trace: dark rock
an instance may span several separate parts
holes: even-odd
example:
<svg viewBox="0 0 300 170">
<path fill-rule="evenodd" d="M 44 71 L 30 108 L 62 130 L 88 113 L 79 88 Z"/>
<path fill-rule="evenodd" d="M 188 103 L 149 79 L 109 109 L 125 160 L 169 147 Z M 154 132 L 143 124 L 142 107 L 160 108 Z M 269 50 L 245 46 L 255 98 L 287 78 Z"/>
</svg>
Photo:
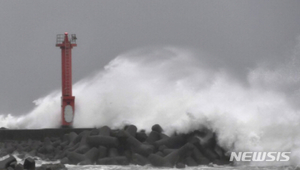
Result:
<svg viewBox="0 0 300 170">
<path fill-rule="evenodd" d="M 144 156 L 148 156 L 149 154 L 153 153 L 154 147 L 150 145 L 144 144 L 139 141 L 133 137 L 129 137 L 127 140 L 127 142 L 129 145 L 132 151 L 136 153 L 140 154 Z"/>
<path fill-rule="evenodd" d="M 54 159 L 59 160 L 57 159 L 62 159 L 68 155 L 66 154 L 70 151 L 67 151 L 65 148 L 64 150 L 57 155 L 56 155 Z"/>
<path fill-rule="evenodd" d="M 160 125 L 156 124 L 152 126 L 152 131 L 155 131 L 159 133 L 162 133 L 163 130 Z"/>
<path fill-rule="evenodd" d="M 35 170 L 35 161 L 31 158 L 26 158 L 23 165 L 24 169 L 31 170 Z"/>
<path fill-rule="evenodd" d="M 88 131 L 84 131 L 82 134 L 81 140 L 77 149 L 75 149 L 75 152 L 80 153 L 82 154 L 88 152 L 86 151 L 90 150 L 90 148 L 87 143 L 87 138 L 90 134 L 90 132 Z"/>
<path fill-rule="evenodd" d="M 188 153 L 194 149 L 195 148 L 192 144 L 188 143 L 186 144 L 179 149 L 178 149 L 175 151 L 171 153 L 164 158 L 170 165 L 171 163 L 171 167 L 173 167 L 178 161 L 184 157 L 186 157 Z"/>
<path fill-rule="evenodd" d="M 68 158 L 70 163 L 74 164 L 78 164 L 79 163 L 83 165 L 84 164 L 85 166 L 87 162 L 91 162 L 91 164 L 97 160 L 98 158 L 98 156 L 99 152 L 97 148 L 93 147 L 93 148 L 88 151 L 88 152 L 84 154 L 80 154 L 75 152 L 70 152 L 67 154 L 67 158 Z"/>
<path fill-rule="evenodd" d="M 88 159 L 87 159 L 78 163 L 80 165 L 90 165 L 94 163 L 90 160 Z"/>
<path fill-rule="evenodd" d="M 75 151 L 80 145 L 80 143 L 76 143 L 76 144 L 69 145 L 69 147 L 67 147 L 69 151 Z"/>
<path fill-rule="evenodd" d="M 87 159 L 86 158 L 85 155 L 74 152 L 69 152 L 67 155 L 68 160 L 69 158 L 70 163 L 74 164 L 78 164 L 78 163 L 83 161 Z"/>
<path fill-rule="evenodd" d="M 61 139 L 58 137 L 51 137 L 50 139 L 52 143 L 56 142 L 57 141 Z"/>
<path fill-rule="evenodd" d="M 165 139 L 170 137 L 165 134 L 161 133 L 160 134 L 160 139 Z"/>
<path fill-rule="evenodd" d="M 78 136 L 75 136 L 77 137 L 73 140 L 72 144 L 73 142 L 73 146 L 74 145 L 78 143 L 80 143 L 80 142 L 84 136 L 88 133 L 90 132 L 88 131 L 84 131 L 80 133 L 79 132 Z"/>
<path fill-rule="evenodd" d="M 193 150 L 192 156 L 197 163 L 197 164 L 202 165 L 208 165 L 210 162 L 210 160 L 205 157 L 198 149 L 196 146 Z"/>
<path fill-rule="evenodd" d="M 181 163 L 177 163 L 176 166 L 176 168 L 181 169 L 185 168 L 185 164 Z"/>
<path fill-rule="evenodd" d="M 185 161 L 186 165 L 191 167 L 192 166 L 197 166 L 198 165 L 196 161 L 191 157 L 187 157 L 186 159 L 185 157 Z"/>
<path fill-rule="evenodd" d="M 129 165 L 129 163 L 128 159 L 124 156 L 117 156 L 119 157 L 114 157 L 115 161 L 119 164 L 117 165 Z"/>
<path fill-rule="evenodd" d="M 22 164 L 17 164 L 14 169 L 17 170 L 23 170 L 24 169 Z"/>
<path fill-rule="evenodd" d="M 8 143 L 7 142 L 6 147 L 5 149 L 6 153 L 11 154 L 15 151 L 15 147 L 13 146 L 11 145 L 13 144 Z"/>
<path fill-rule="evenodd" d="M 186 143 L 184 135 L 176 135 L 178 136 L 174 136 L 167 138 L 161 139 L 157 141 L 154 142 L 155 146 L 159 147 L 160 146 L 164 145 L 170 148 L 171 148 L 175 149 L 180 147 L 184 145 Z"/>
<path fill-rule="evenodd" d="M 203 129 L 202 131 L 195 132 L 195 137 L 197 137 L 200 141 L 201 146 L 205 147 L 203 148 L 208 148 L 213 149 L 215 147 L 216 143 L 215 132 L 214 134 L 211 130 L 207 129 Z"/>
<path fill-rule="evenodd" d="M 148 159 L 141 155 L 136 153 L 135 152 L 132 156 L 132 163 L 134 164 L 143 166 L 149 163 Z"/>
<path fill-rule="evenodd" d="M 35 169 L 38 170 L 67 170 L 67 169 L 64 164 L 60 163 L 56 164 L 44 164 L 37 168 Z"/>
<path fill-rule="evenodd" d="M 19 146 L 26 147 L 28 147 L 28 141 L 21 141 L 19 144 Z"/>
<path fill-rule="evenodd" d="M 60 139 L 55 140 L 52 144 L 52 145 L 55 149 L 56 148 L 59 146 L 60 146 L 61 142 L 62 143 Z"/>
<path fill-rule="evenodd" d="M 35 155 L 36 157 L 36 150 L 30 150 L 32 151 L 28 152 L 29 155 L 34 157 Z"/>
<path fill-rule="evenodd" d="M 137 127 L 133 125 L 131 125 L 127 126 L 127 128 L 125 130 L 126 133 L 131 136 L 134 137 L 136 136 L 137 128 Z"/>
<path fill-rule="evenodd" d="M 128 159 L 124 156 L 121 156 L 117 157 L 112 157 L 99 159 L 97 162 L 97 164 L 104 165 L 128 165 L 129 163 Z"/>
<path fill-rule="evenodd" d="M 148 158 L 149 162 L 154 166 L 159 167 L 165 166 L 166 162 L 165 159 L 162 159 L 164 158 L 156 154 L 150 154 Z"/>
<path fill-rule="evenodd" d="M 102 159 L 98 159 L 97 162 L 98 165 L 118 165 L 114 158 L 100 158 Z"/>
<path fill-rule="evenodd" d="M 167 155 L 177 150 L 175 149 L 170 149 L 166 148 L 162 150 L 162 153 L 165 155 Z"/>
<path fill-rule="evenodd" d="M 133 154 L 131 150 L 125 150 L 122 154 L 122 156 L 124 156 L 128 158 L 128 160 L 131 160 L 132 158 L 132 154 Z"/>
<path fill-rule="evenodd" d="M 9 167 L 10 164 L 17 161 L 15 157 L 10 155 L 7 155 L 7 156 L 1 159 L 0 164 L 0 169 L 4 169 L 8 167 Z"/>
<path fill-rule="evenodd" d="M 17 166 L 17 161 L 11 163 L 10 162 L 9 167 L 15 168 L 16 164 Z"/>
<path fill-rule="evenodd" d="M 17 150 L 22 158 L 27 154 L 33 156 L 37 156 L 44 160 L 59 160 L 65 164 L 74 164 L 87 165 L 96 163 L 111 165 L 126 165 L 130 163 L 141 165 L 152 164 L 153 166 L 166 167 L 173 167 L 175 166 L 179 168 L 187 166 L 205 165 L 212 164 L 222 165 L 230 163 L 224 151 L 217 143 L 215 133 L 206 129 L 193 132 L 188 134 L 184 134 L 168 136 L 162 133 L 163 129 L 157 124 L 152 126 L 152 131 L 147 135 L 144 130 L 137 132 L 137 126 L 129 125 L 122 130 L 112 130 L 106 126 L 100 128 L 87 131 L 83 131 L 78 135 L 74 132 L 65 135 L 61 138 L 50 136 L 45 138 L 43 142 L 32 140 L 26 140 L 19 142 L 12 141 L 0 143 L 0 157 Z M 9 167 L 17 169 L 18 164 L 14 163 L 9 164 Z M 52 167 L 43 167 L 50 170 Z M 0 165 L 3 164 L 0 160 Z M 78 132 L 82 130 L 75 130 Z"/>
<path fill-rule="evenodd" d="M 218 157 L 217 153 L 213 152 L 215 151 L 209 148 L 205 148 L 201 146 L 199 149 L 203 155 L 211 161 L 214 161 L 215 159 L 219 159 L 219 155 Z"/>
<path fill-rule="evenodd" d="M 102 146 L 109 147 L 117 147 L 119 146 L 119 142 L 117 138 L 108 136 L 96 135 L 98 136 L 91 136 L 87 137 L 87 142 L 89 146 L 94 147 Z"/>
<path fill-rule="evenodd" d="M 116 131 L 111 131 L 111 136 L 115 137 L 122 141 L 127 141 L 125 140 L 129 137 L 128 136 L 124 130 L 114 130 Z"/>
<path fill-rule="evenodd" d="M 189 136 L 188 134 L 187 142 L 191 143 L 192 144 L 200 144 L 200 139 L 195 136 Z"/>
<path fill-rule="evenodd" d="M 68 158 L 66 157 L 64 157 L 64 158 L 60 160 L 61 164 L 69 164 L 70 162 Z"/>
<path fill-rule="evenodd" d="M 78 135 L 74 132 L 70 132 L 72 133 L 69 133 L 68 138 L 69 136 L 69 140 L 67 141 L 69 141 L 69 145 L 73 145 L 76 143 L 74 142 Z"/>
<path fill-rule="evenodd" d="M 6 170 L 13 170 L 15 169 L 11 167 L 7 167 L 9 168 L 6 168 Z"/>
<path fill-rule="evenodd" d="M 46 158 L 46 156 L 45 155 L 41 153 L 37 153 L 36 156 L 37 156 L 43 160 L 47 159 Z"/>
<path fill-rule="evenodd" d="M 154 154 L 161 156 L 162 157 L 166 156 L 163 152 L 159 151 Z"/>
<path fill-rule="evenodd" d="M 90 133 L 90 137 L 91 136 L 99 135 L 99 129 L 92 129 Z"/>
<path fill-rule="evenodd" d="M 150 134 L 149 134 L 147 139 L 146 140 L 147 143 L 153 145 L 154 143 L 155 142 L 159 140 L 160 140 L 160 134 L 159 133 L 155 131 L 151 131 Z"/>
<path fill-rule="evenodd" d="M 97 148 L 94 147 L 88 151 L 85 155 L 86 159 L 89 159 L 92 163 L 95 162 L 98 158 L 98 156 L 99 152 Z"/>
<path fill-rule="evenodd" d="M 213 150 L 218 156 L 218 158 L 222 159 L 223 158 L 227 156 L 225 156 L 225 152 L 219 145 L 215 145 L 214 149 Z"/>
<path fill-rule="evenodd" d="M 65 142 L 69 143 L 69 134 L 64 134 L 62 142 Z"/>
<path fill-rule="evenodd" d="M 115 157 L 120 156 L 117 149 L 115 148 L 110 148 L 109 150 L 108 157 Z"/>
<path fill-rule="evenodd" d="M 100 128 L 99 131 L 99 135 L 104 136 L 110 136 L 111 132 L 111 130 L 108 126 L 104 126 Z"/>
<path fill-rule="evenodd" d="M 99 159 L 104 158 L 107 156 L 107 148 L 103 146 L 99 146 L 98 151 L 98 157 Z"/>
<path fill-rule="evenodd" d="M 196 160 L 196 162 L 200 165 L 207 165 L 211 163 L 211 161 L 205 157 L 200 158 L 202 159 Z"/>
<path fill-rule="evenodd" d="M 33 141 L 32 146 L 31 144 L 32 148 L 32 149 L 36 149 L 43 145 L 44 144 L 40 141 Z"/>
<path fill-rule="evenodd" d="M 148 137 L 146 133 L 144 132 L 146 131 L 139 131 L 141 132 L 137 132 L 136 135 L 136 139 L 137 139 L 141 142 L 145 142 Z"/>
<path fill-rule="evenodd" d="M 159 151 L 163 151 L 165 149 L 170 149 L 164 145 L 161 146 L 159 146 L 158 149 Z"/>
<path fill-rule="evenodd" d="M 40 151 L 42 153 L 48 154 L 53 152 L 54 150 L 54 146 L 53 148 L 52 143 L 50 139 L 51 138 L 46 137 L 44 140 L 43 146 Z"/>
</svg>

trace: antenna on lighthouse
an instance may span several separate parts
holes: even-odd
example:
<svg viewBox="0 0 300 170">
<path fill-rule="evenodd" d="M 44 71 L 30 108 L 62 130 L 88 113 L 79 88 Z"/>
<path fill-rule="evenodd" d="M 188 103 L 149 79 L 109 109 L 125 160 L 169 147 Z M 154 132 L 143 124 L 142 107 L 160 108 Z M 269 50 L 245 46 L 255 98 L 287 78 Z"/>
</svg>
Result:
<svg viewBox="0 0 300 170">
<path fill-rule="evenodd" d="M 62 72 L 62 87 L 61 108 L 61 119 L 62 117 L 61 125 L 63 128 L 67 127 L 72 127 L 74 117 L 75 113 L 75 98 L 72 94 L 72 54 L 71 52 L 72 48 L 77 46 L 76 41 L 77 39 L 75 34 L 71 34 L 71 36 L 68 35 L 68 31 L 63 34 L 58 34 L 56 40 L 56 47 L 60 47 L 61 51 L 61 56 L 62 66 L 61 64 Z"/>
</svg>

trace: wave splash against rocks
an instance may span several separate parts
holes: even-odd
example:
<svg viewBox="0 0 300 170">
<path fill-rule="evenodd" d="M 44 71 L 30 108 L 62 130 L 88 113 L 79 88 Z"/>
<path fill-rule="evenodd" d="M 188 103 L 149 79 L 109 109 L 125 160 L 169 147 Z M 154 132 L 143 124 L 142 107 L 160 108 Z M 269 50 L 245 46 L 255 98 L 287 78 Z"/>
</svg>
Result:
<svg viewBox="0 0 300 170">
<path fill-rule="evenodd" d="M 292 91 L 299 83 L 299 70 L 293 59 L 292 64 L 288 62 L 278 68 L 269 69 L 265 67 L 250 69 L 243 82 L 237 79 L 226 68 L 216 69 L 205 63 L 206 56 L 198 55 L 186 50 L 168 47 L 161 49 L 145 49 L 121 55 L 109 63 L 103 70 L 91 77 L 78 82 L 74 86 L 74 94 L 76 98 L 76 116 L 74 122 L 74 127 L 101 127 L 106 125 L 112 129 L 122 128 L 127 124 L 133 124 L 149 133 L 153 124 L 161 124 L 167 135 L 178 133 L 191 133 L 196 130 L 207 127 L 217 134 L 218 144 L 229 151 L 265 151 L 292 152 L 289 164 L 297 164 L 300 157 L 300 131 L 299 97 L 299 90 Z M 0 126 L 11 128 L 55 128 L 60 126 L 60 92 L 56 91 L 43 98 L 36 100 L 37 107 L 30 113 L 20 117 L 0 115 Z"/>
</svg>

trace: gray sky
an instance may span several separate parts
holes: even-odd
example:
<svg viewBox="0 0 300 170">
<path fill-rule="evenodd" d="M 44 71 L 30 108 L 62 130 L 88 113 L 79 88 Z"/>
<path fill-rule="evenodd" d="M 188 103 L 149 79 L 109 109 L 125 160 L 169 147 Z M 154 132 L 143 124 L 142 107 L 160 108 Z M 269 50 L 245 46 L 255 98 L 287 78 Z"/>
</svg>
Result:
<svg viewBox="0 0 300 170">
<path fill-rule="evenodd" d="M 0 113 L 10 113 L 17 114 L 26 113 L 34 107 L 32 101 L 47 94 L 56 89 L 60 89 L 60 49 L 55 46 L 56 34 L 61 34 L 66 31 L 77 34 L 78 40 L 78 46 L 73 51 L 73 83 L 103 68 L 107 63 L 118 55 L 133 49 L 150 46 L 161 46 L 170 45 L 203 51 L 211 57 L 206 59 L 211 66 L 229 68 L 238 77 L 242 79 L 248 68 L 255 67 L 257 63 L 266 61 L 275 65 L 285 60 L 286 56 L 290 53 L 296 44 L 296 38 L 300 33 L 300 1 L 294 0 L 287 1 L 275 0 L 251 0 L 247 1 L 237 0 L 221 0 L 217 1 L 211 0 L 156 0 L 147 1 L 139 0 L 103 0 L 91 1 L 67 0 L 47 1 L 35 0 L 25 1 L 21 0 L 15 1 L 9 1 L 1 0 L 0 5 L 0 94 Z"/>
</svg>

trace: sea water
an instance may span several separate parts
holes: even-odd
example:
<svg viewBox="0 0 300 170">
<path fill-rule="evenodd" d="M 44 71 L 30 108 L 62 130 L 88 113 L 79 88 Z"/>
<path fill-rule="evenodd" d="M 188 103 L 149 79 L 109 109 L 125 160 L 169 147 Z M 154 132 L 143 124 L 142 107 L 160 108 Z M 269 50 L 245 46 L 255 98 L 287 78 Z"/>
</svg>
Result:
<svg viewBox="0 0 300 170">
<path fill-rule="evenodd" d="M 141 166 L 137 165 L 117 166 L 119 165 L 73 165 L 67 164 L 65 165 L 68 170 L 169 170 L 178 169 L 176 168 L 154 167 L 150 165 Z M 239 166 L 220 166 L 212 164 L 208 165 L 205 165 L 193 167 L 186 167 L 183 169 L 188 170 L 300 170 L 296 168 L 298 167 L 290 166 Z M 37 167 L 41 166 L 43 164 L 56 164 L 61 162 L 59 161 L 48 161 L 42 160 L 38 157 L 35 157 L 29 156 L 34 159 Z M 17 162 L 23 164 L 24 162 L 24 158 L 20 158 L 17 153 L 12 154 L 17 160 Z M 8 155 L 1 157 L 0 160 L 2 160 L 8 157 Z M 25 157 L 30 157 L 27 155 L 25 155 Z"/>
<path fill-rule="evenodd" d="M 133 165 L 125 166 L 113 166 L 93 165 L 81 166 L 75 165 L 67 165 L 67 168 L 70 170 L 173 170 L 177 168 L 159 168 L 148 166 L 137 166 Z M 215 167 L 207 166 L 198 166 L 196 167 L 187 167 L 183 169 L 186 170 L 294 170 L 297 168 L 290 166 L 274 167 L 270 166 L 266 167 L 260 167 L 240 166 L 236 167 L 228 166 L 213 166 Z"/>
</svg>

